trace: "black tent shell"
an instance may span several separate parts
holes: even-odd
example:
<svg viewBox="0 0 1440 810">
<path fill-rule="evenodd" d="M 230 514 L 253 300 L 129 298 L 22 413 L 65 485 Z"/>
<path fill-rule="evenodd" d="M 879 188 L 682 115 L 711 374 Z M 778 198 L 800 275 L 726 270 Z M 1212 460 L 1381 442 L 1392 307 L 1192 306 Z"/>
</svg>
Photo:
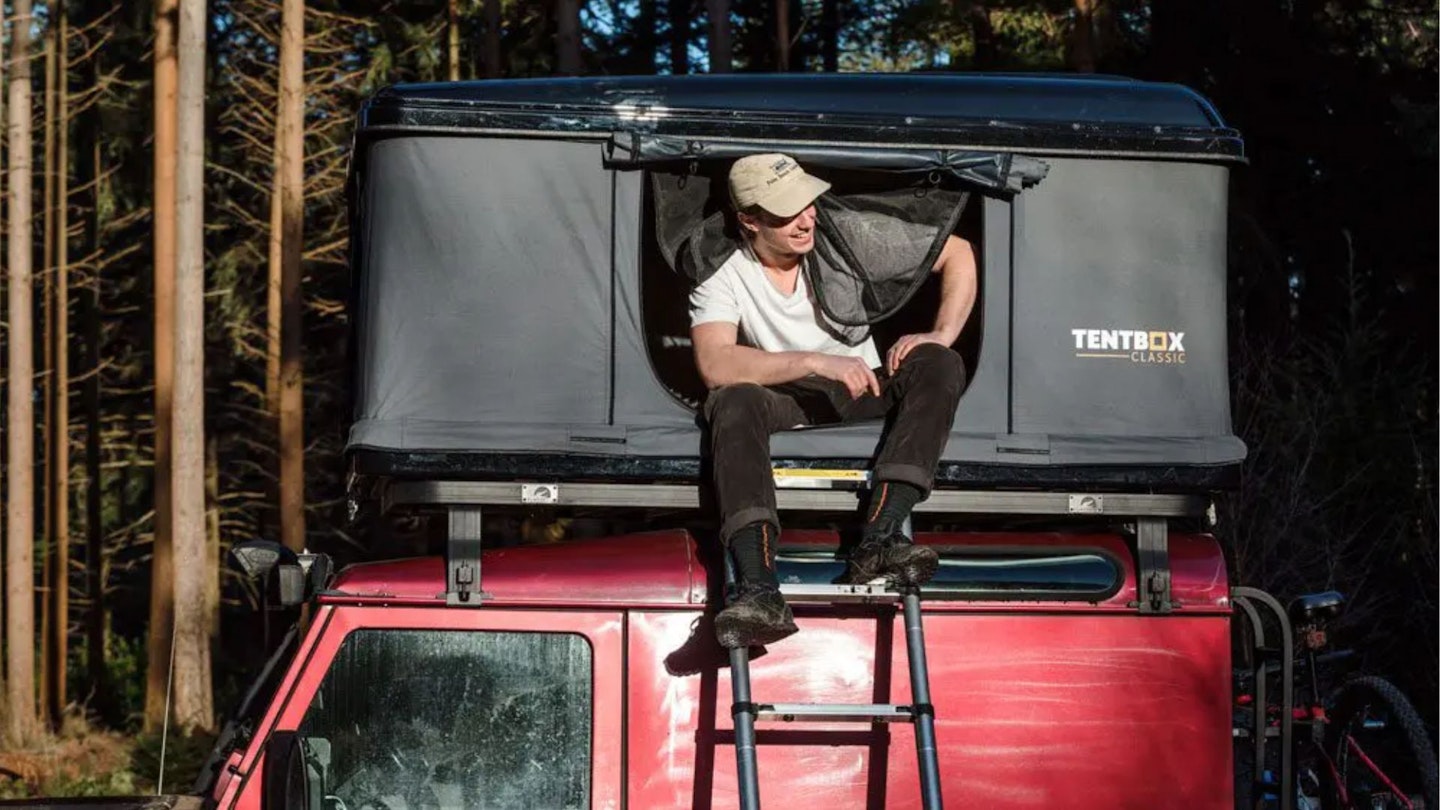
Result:
<svg viewBox="0 0 1440 810">
<path fill-rule="evenodd" d="M 982 210 L 979 350 L 938 475 L 939 486 L 1102 486 L 1156 491 L 1228 486 L 1246 451 L 1231 426 L 1225 330 L 1226 203 L 1230 168 L 1244 162 L 1243 142 L 1206 100 L 1184 87 L 1116 78 L 938 74 L 660 77 L 519 80 L 396 86 L 376 94 L 361 111 L 351 177 L 355 403 L 348 445 L 354 471 L 391 477 L 694 480 L 701 470 L 702 430 L 695 411 L 658 380 L 646 327 L 645 257 L 651 253 L 645 178 L 650 171 L 704 170 L 756 149 L 791 152 L 806 163 L 927 174 L 951 166 L 1017 167 L 1030 181 L 972 178 Z M 783 432 L 771 444 L 778 465 L 863 467 L 872 456 L 881 424 Z"/>
</svg>

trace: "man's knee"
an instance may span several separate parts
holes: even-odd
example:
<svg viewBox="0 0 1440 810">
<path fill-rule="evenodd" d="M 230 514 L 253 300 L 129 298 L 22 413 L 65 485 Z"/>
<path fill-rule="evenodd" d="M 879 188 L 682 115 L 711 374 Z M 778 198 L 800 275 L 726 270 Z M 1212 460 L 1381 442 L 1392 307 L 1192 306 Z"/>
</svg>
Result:
<svg viewBox="0 0 1440 810">
<path fill-rule="evenodd" d="M 912 349 L 905 361 L 906 365 L 914 363 L 917 382 L 922 385 L 935 385 L 951 391 L 957 396 L 964 390 L 967 380 L 967 376 L 964 362 L 959 353 L 950 348 L 929 342 Z"/>
<path fill-rule="evenodd" d="M 757 420 L 763 416 L 769 393 L 764 387 L 753 383 L 740 383 L 715 388 L 709 392 L 704 407 L 705 420 L 712 426 L 723 425 L 728 422 Z"/>
</svg>

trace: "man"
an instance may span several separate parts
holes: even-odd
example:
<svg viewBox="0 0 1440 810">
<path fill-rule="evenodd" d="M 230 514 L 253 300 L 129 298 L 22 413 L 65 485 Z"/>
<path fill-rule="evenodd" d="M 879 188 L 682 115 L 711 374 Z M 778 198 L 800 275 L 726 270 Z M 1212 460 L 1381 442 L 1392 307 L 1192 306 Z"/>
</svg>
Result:
<svg viewBox="0 0 1440 810">
<path fill-rule="evenodd" d="M 966 380 L 962 361 L 951 347 L 973 308 L 977 287 L 974 255 L 967 241 L 949 236 L 932 270 L 942 274 L 940 304 L 932 332 L 901 336 L 881 362 L 871 337 L 851 346 L 825 319 L 802 273 L 802 260 L 814 247 L 816 220 L 814 201 L 830 187 L 785 155 L 766 154 L 741 158 L 732 167 L 728 182 L 743 240 L 734 254 L 690 295 L 692 338 L 698 370 L 709 391 L 704 413 L 710 428 L 716 495 L 722 518 L 721 539 L 733 557 L 738 587 L 733 600 L 715 619 L 720 644 L 733 647 L 771 643 L 797 631 L 789 608 L 779 592 L 774 562 L 779 529 L 769 452 L 770 434 L 797 426 L 877 419 L 894 412 L 893 428 L 878 455 L 862 538 L 848 559 L 847 582 L 865 582 L 882 576 L 899 587 L 920 585 L 934 575 L 939 559 L 933 550 L 912 545 L 901 529 L 913 506 L 927 495 Z"/>
</svg>

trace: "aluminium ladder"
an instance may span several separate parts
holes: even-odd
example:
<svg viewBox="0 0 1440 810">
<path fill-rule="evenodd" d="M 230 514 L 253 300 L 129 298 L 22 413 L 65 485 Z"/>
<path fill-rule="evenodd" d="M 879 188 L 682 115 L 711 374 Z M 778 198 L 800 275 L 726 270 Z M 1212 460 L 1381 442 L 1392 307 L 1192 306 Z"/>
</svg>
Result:
<svg viewBox="0 0 1440 810">
<path fill-rule="evenodd" d="M 784 585 L 780 588 L 788 603 L 836 604 L 847 603 L 874 604 L 901 604 L 903 608 L 912 702 L 908 705 L 886 704 L 792 704 L 751 702 L 749 652 L 745 646 L 729 650 L 739 791 L 741 810 L 760 809 L 755 727 L 756 720 L 809 721 L 870 723 L 902 722 L 915 724 L 923 809 L 941 810 L 942 804 L 934 723 L 918 588 L 897 591 L 880 584 L 854 585 Z"/>
</svg>

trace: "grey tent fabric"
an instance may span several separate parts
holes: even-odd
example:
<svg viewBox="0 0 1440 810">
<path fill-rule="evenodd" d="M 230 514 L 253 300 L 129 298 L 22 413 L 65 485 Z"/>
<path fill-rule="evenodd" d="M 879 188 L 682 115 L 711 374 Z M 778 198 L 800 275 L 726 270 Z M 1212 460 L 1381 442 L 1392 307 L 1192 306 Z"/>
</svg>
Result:
<svg viewBox="0 0 1440 810">
<path fill-rule="evenodd" d="M 401 446 L 446 446 L 446 430 L 462 436 L 467 426 L 577 425 L 606 424 L 609 418 L 610 353 L 611 177 L 598 167 L 596 146 L 573 143 L 442 138 L 397 138 L 372 144 L 368 157 L 361 304 L 357 326 L 359 354 L 355 436 Z"/>
<path fill-rule="evenodd" d="M 355 413 L 347 448 L 390 452 L 487 453 L 560 453 L 578 456 L 696 458 L 703 452 L 700 420 L 657 373 L 647 314 L 662 308 L 683 323 L 684 299 L 655 300 L 655 274 L 676 279 L 664 263 L 651 210 L 658 199 L 644 172 L 609 167 L 602 143 L 548 139 L 407 135 L 364 143 L 359 222 L 355 232 Z M 1041 465 L 1211 465 L 1235 463 L 1246 453 L 1230 426 L 1224 326 L 1224 199 L 1228 171 L 1222 166 L 1171 161 L 1106 161 L 1053 157 L 1047 181 L 1019 196 L 984 195 L 978 362 L 942 457 L 947 462 L 1026 467 Z M 776 458 L 871 458 L 883 425 L 876 423 L 781 433 L 771 443 Z M 1146 330 L 1182 333 L 1185 362 L 1149 363 L 1142 357 L 1081 357 L 1075 341 Z"/>
</svg>

